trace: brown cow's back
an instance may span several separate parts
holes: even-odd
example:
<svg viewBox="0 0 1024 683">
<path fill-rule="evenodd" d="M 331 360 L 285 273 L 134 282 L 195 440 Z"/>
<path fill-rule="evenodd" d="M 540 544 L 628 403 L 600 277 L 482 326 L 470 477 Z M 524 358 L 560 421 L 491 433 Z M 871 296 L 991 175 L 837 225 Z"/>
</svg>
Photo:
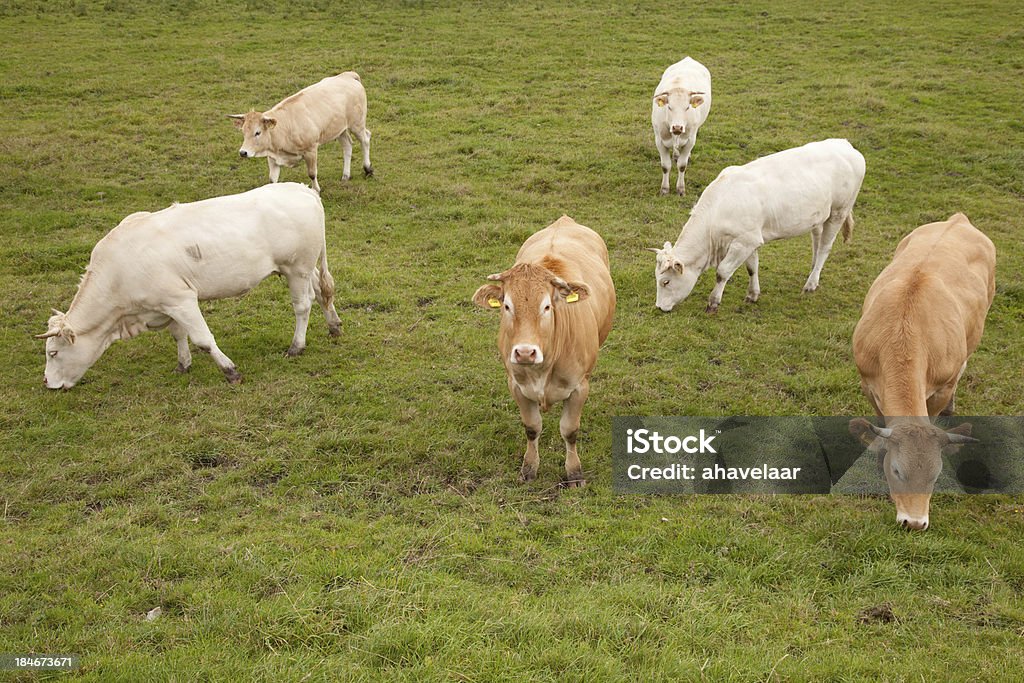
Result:
<svg viewBox="0 0 1024 683">
<path fill-rule="evenodd" d="M 946 221 L 924 225 L 916 229 L 901 241 L 890 264 L 884 269 L 869 289 L 853 339 L 854 356 L 866 390 L 874 393 L 878 401 L 877 408 L 886 416 L 937 414 L 938 410 L 926 411 L 923 407 L 928 397 L 946 383 L 955 382 L 964 364 L 980 343 L 986 315 L 994 294 L 995 247 L 989 238 L 972 226 L 965 215 L 958 213 Z"/>
</svg>

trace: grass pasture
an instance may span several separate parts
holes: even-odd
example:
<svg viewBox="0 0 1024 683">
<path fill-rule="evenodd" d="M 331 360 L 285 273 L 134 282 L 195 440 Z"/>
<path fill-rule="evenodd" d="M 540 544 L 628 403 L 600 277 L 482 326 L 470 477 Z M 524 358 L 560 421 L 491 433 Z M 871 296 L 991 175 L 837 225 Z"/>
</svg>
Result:
<svg viewBox="0 0 1024 683">
<path fill-rule="evenodd" d="M 82 679 L 325 681 L 1021 680 L 1024 651 L 1024 498 L 939 497 L 928 533 L 900 532 L 888 500 L 851 497 L 617 497 L 609 486 L 612 415 L 857 415 L 867 411 L 850 353 L 851 335 L 867 288 L 909 229 L 962 210 L 997 244 L 998 290 L 982 343 L 960 385 L 961 414 L 1022 414 L 1024 218 L 1024 6 L 1013 2 L 850 3 L 774 0 L 752 3 L 490 3 L 156 0 L 8 0 L 0 6 L 0 169 L 0 344 L 6 351 L 0 394 L 0 653 L 79 653 Z M 340 146 L 322 147 L 319 167 L 343 337 L 330 341 L 316 311 L 304 357 L 284 358 L 294 324 L 285 285 L 270 279 L 244 298 L 204 305 L 210 328 L 246 379 L 229 387 L 210 359 L 197 353 L 189 376 L 175 375 L 174 341 L 161 332 L 113 345 L 71 392 L 44 391 L 41 333 L 51 307 L 67 308 L 94 243 L 130 212 L 250 189 L 266 180 L 265 160 L 238 159 L 240 136 L 224 115 L 268 106 L 322 76 L 352 68 L 367 87 L 375 178 L 355 177 L 342 185 Z M 539 479 L 528 487 L 515 482 L 525 438 L 493 344 L 498 319 L 468 302 L 486 274 L 509 267 L 520 242 L 565 212 L 601 233 L 608 243 L 619 300 L 616 322 L 592 380 L 579 446 L 589 487 L 561 491 L 562 451 L 555 414 L 546 416 Z M 652 247 L 675 238 L 699 193 L 725 166 L 824 137 L 847 137 L 868 159 L 852 242 L 836 244 L 814 296 L 799 293 L 810 266 L 809 239 L 770 244 L 761 251 L 761 302 L 746 306 L 743 269 L 727 287 L 718 316 L 703 314 L 712 274 L 671 315 L 655 311 Z M 687 197 L 657 197 L 660 172 L 649 123 L 649 99 L 664 67 L 688 53 L 711 69 L 715 101 L 690 162 Z M 281 180 L 305 181 L 302 169 L 284 169 Z M 892 621 L 864 611 L 888 604 Z M 12 681 L 46 676 L 8 673 Z"/>
</svg>

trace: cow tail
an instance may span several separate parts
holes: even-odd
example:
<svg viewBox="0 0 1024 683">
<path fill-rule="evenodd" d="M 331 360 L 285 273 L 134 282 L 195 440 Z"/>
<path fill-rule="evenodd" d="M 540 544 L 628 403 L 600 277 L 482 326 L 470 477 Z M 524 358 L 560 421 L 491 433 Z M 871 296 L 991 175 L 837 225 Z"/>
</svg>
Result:
<svg viewBox="0 0 1024 683">
<path fill-rule="evenodd" d="M 324 307 L 328 307 L 332 304 L 335 292 L 335 285 L 334 280 L 329 270 L 327 256 L 326 237 L 324 240 L 319 261 L 319 285 L 321 292 Z"/>
<path fill-rule="evenodd" d="M 842 224 L 842 233 L 844 242 L 848 242 L 851 238 L 855 222 L 851 211 Z"/>
</svg>

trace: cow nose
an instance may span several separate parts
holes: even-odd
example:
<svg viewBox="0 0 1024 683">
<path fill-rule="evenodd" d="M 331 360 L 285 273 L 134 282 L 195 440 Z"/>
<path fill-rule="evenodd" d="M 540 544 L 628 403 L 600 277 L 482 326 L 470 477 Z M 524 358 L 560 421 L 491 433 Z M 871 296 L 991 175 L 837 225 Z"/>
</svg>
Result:
<svg viewBox="0 0 1024 683">
<path fill-rule="evenodd" d="M 905 528 L 913 530 L 926 530 L 928 527 L 928 519 L 912 519 L 908 518 L 901 521 L 901 525 Z"/>
<path fill-rule="evenodd" d="M 542 362 L 543 356 L 539 349 L 536 345 L 526 344 L 515 345 L 512 351 L 513 362 L 519 364 L 536 364 Z"/>
<path fill-rule="evenodd" d="M 246 151 L 244 150 L 240 150 L 239 153 L 240 157 L 245 158 L 248 156 Z"/>
<path fill-rule="evenodd" d="M 683 128 L 680 126 L 672 126 L 671 130 L 674 135 L 681 135 L 683 132 Z"/>
</svg>

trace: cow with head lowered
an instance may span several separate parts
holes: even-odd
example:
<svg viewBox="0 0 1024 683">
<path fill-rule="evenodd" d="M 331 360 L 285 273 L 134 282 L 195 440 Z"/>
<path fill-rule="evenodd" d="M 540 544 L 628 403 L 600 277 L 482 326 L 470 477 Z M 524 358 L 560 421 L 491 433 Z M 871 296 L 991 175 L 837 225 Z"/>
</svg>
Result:
<svg viewBox="0 0 1024 683">
<path fill-rule="evenodd" d="M 966 216 L 958 212 L 945 221 L 923 225 L 910 233 L 900 243 L 890 264 L 881 272 L 868 291 L 853 337 L 853 354 L 861 379 L 861 389 L 885 426 L 881 428 L 860 418 L 850 422 L 850 430 L 878 453 L 901 526 L 921 530 L 928 528 L 930 498 L 942 468 L 942 455 L 973 441 L 969 422 L 947 431 L 932 423 L 933 417 L 953 415 L 956 389 L 970 357 L 980 343 L 987 313 L 994 297 L 996 250 L 990 239 L 972 225 Z"/>
<path fill-rule="evenodd" d="M 340 321 L 333 305 L 334 282 L 327 264 L 324 212 L 319 196 L 308 187 L 295 183 L 262 186 L 248 192 L 172 206 L 161 211 L 132 213 L 97 243 L 76 294 L 66 313 L 54 311 L 45 333 L 37 336 L 46 340 L 45 386 L 51 389 L 72 388 L 113 342 L 130 338 L 148 330 L 167 329 L 177 342 L 178 373 L 191 369 L 190 339 L 199 350 L 210 354 L 231 384 L 242 381 L 234 362 L 219 349 L 199 307 L 200 301 L 240 296 L 271 275 L 280 274 L 287 280 L 296 324 L 288 356 L 302 354 L 312 302 L 316 300 L 324 311 L 331 336 L 340 335 Z"/>
<path fill-rule="evenodd" d="M 318 172 L 318 147 L 337 138 L 343 146 L 343 180 L 349 180 L 352 151 L 351 133 L 359 140 L 362 149 L 364 175 L 373 176 L 369 153 L 370 132 L 366 127 L 367 98 L 360 76 L 354 70 L 324 79 L 286 98 L 265 112 L 251 111 L 245 114 L 228 115 L 245 136 L 239 154 L 242 158 L 267 157 L 270 182 L 277 183 L 282 165 L 290 167 L 305 161 L 312 188 L 319 193 Z"/>
<path fill-rule="evenodd" d="M 542 427 L 541 413 L 555 403 L 564 403 L 559 428 L 566 448 L 565 467 L 568 487 L 584 486 L 585 482 L 576 445 L 582 410 L 589 392 L 589 377 L 596 363 L 600 347 L 611 329 L 616 302 L 606 245 L 597 233 L 563 215 L 559 220 L 528 238 L 519 251 L 514 265 L 503 272 L 488 276 L 490 283 L 480 287 L 472 299 L 477 305 L 501 313 L 498 346 L 506 371 L 509 390 L 519 408 L 527 439 L 527 447 L 521 468 L 520 482 L 536 479 L 539 463 L 538 443 Z"/>
<path fill-rule="evenodd" d="M 680 195 L 685 194 L 685 174 L 692 150 L 696 142 L 698 130 L 707 119 L 711 104 L 711 77 L 707 68 L 692 58 L 687 57 L 666 69 L 655 91 L 652 101 L 652 124 L 655 142 L 661 160 L 662 180 L 660 191 L 662 195 L 669 194 L 671 165 L 674 157 L 677 165 L 677 175 L 676 192 Z"/>
</svg>

